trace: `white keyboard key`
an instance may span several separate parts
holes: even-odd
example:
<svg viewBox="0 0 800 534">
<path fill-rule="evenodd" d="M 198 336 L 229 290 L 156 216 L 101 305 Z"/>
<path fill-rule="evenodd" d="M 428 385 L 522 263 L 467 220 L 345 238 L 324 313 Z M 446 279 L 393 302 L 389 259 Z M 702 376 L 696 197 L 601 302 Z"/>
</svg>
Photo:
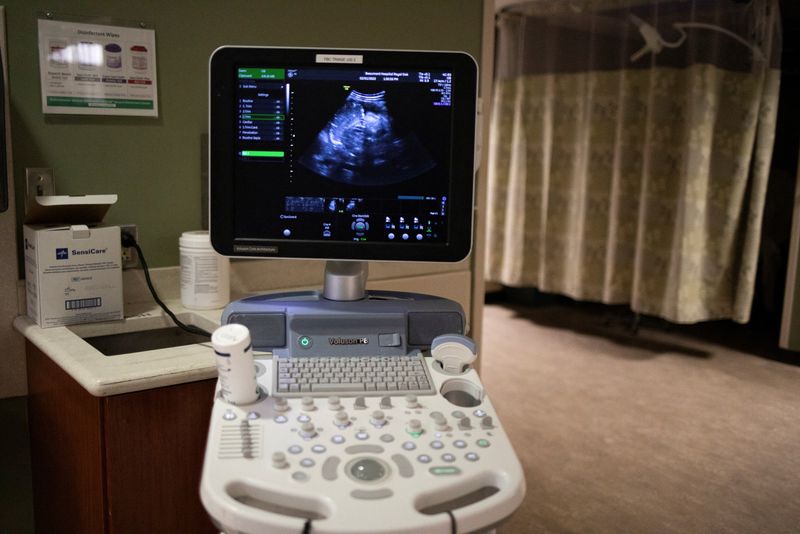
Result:
<svg viewBox="0 0 800 534">
<path fill-rule="evenodd" d="M 336 384 L 312 384 L 312 392 L 339 392 L 360 391 L 364 391 L 364 384 L 360 383 L 340 383 Z"/>
</svg>

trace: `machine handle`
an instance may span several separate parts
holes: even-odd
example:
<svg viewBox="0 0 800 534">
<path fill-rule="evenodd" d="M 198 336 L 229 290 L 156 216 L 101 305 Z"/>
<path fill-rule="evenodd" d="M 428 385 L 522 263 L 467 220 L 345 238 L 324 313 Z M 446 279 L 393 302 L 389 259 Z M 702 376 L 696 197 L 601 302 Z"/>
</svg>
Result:
<svg viewBox="0 0 800 534">
<path fill-rule="evenodd" d="M 452 511 L 459 531 L 463 530 L 462 525 L 466 527 L 463 531 L 468 532 L 476 529 L 473 521 L 477 519 L 477 525 L 485 527 L 485 519 L 486 514 L 498 515 L 501 519 L 510 516 L 520 505 L 526 493 L 526 484 L 524 476 L 516 480 L 508 480 L 509 484 L 503 487 L 496 493 L 484 499 Z M 515 498 L 509 500 L 506 494 L 510 491 L 514 492 Z"/>
</svg>

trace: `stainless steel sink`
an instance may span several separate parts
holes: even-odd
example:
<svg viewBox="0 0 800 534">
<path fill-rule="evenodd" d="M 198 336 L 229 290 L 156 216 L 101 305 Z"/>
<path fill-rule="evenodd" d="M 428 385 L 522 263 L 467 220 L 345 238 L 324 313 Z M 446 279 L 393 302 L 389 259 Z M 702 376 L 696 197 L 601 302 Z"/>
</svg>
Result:
<svg viewBox="0 0 800 534">
<path fill-rule="evenodd" d="M 106 356 L 110 356 L 133 353 L 203 343 L 209 342 L 209 338 L 201 335 L 189 333 L 177 327 L 167 327 L 155 329 L 88 337 L 84 337 L 85 341 Z"/>
</svg>

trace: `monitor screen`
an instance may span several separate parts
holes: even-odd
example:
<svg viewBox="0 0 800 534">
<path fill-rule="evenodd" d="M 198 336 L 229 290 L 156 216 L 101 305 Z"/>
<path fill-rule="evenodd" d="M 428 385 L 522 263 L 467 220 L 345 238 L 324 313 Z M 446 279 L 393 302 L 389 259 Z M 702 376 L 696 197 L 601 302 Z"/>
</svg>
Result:
<svg viewBox="0 0 800 534">
<path fill-rule="evenodd" d="M 221 47 L 212 55 L 210 65 L 210 224 L 212 244 L 220 253 L 231 256 L 380 260 L 456 261 L 465 258 L 471 247 L 477 69 L 474 60 L 466 54 L 446 52 L 325 50 L 248 47 Z"/>
</svg>

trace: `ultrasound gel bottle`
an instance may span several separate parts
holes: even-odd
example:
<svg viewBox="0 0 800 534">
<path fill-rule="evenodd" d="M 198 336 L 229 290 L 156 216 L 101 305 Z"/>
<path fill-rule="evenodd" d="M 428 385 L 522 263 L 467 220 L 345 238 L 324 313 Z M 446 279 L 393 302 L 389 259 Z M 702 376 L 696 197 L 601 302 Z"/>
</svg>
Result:
<svg viewBox="0 0 800 534">
<path fill-rule="evenodd" d="M 252 343 L 248 328 L 240 324 L 229 324 L 216 329 L 212 335 L 211 340 L 215 353 L 222 397 L 227 402 L 237 405 L 249 404 L 258 400 L 258 388 L 256 378 L 256 371 L 252 353 Z"/>
</svg>

